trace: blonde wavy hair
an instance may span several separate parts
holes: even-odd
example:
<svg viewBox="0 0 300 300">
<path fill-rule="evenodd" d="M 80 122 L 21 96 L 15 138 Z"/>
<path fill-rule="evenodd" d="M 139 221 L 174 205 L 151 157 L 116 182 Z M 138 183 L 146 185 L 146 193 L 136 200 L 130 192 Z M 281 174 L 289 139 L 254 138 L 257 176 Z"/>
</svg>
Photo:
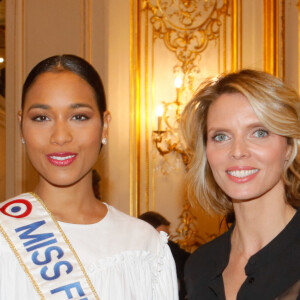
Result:
<svg viewBox="0 0 300 300">
<path fill-rule="evenodd" d="M 182 114 L 181 121 L 181 128 L 189 152 L 191 156 L 187 174 L 188 194 L 189 199 L 197 201 L 208 212 L 214 212 L 223 214 L 227 214 L 233 211 L 231 200 L 221 189 L 215 181 L 206 157 L 207 125 L 207 116 L 210 105 L 223 94 L 230 94 L 239 93 L 246 97 L 253 108 L 257 116 L 267 129 L 276 134 L 286 137 L 289 144 L 292 145 L 292 152 L 286 168 L 282 175 L 286 193 L 286 199 L 291 206 L 300 207 L 300 156 L 298 151 L 300 144 L 300 99 L 297 93 L 276 77 L 263 72 L 248 69 L 226 75 L 222 75 L 216 79 L 209 79 L 202 83 L 193 98 L 186 106 Z"/>
</svg>

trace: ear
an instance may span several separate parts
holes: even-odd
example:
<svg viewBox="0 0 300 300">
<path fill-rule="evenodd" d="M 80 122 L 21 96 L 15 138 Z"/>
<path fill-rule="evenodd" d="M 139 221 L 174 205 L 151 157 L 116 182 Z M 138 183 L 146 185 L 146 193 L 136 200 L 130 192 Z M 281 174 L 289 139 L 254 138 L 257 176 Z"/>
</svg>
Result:
<svg viewBox="0 0 300 300">
<path fill-rule="evenodd" d="M 18 121 L 20 130 L 20 134 L 21 138 L 23 138 L 22 129 L 22 112 L 20 109 L 17 114 Z"/>
<path fill-rule="evenodd" d="M 111 115 L 109 111 L 105 111 L 103 114 L 103 124 L 102 137 L 100 138 L 106 138 L 107 140 L 109 129 L 108 131 L 109 127 L 109 124 L 111 120 Z"/>
<path fill-rule="evenodd" d="M 21 128 L 22 116 L 22 112 L 20 109 L 17 114 L 18 121 Z"/>
<path fill-rule="evenodd" d="M 288 162 L 293 154 L 294 151 L 293 150 L 295 149 L 293 144 L 294 142 L 293 140 L 292 143 L 289 143 L 288 141 L 287 146 L 285 157 L 285 161 Z"/>
</svg>

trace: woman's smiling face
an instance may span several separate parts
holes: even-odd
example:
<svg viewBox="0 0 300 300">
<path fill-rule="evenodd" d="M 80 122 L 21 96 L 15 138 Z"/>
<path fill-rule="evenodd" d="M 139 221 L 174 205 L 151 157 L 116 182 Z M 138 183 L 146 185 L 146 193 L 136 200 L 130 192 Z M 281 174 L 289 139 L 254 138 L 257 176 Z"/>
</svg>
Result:
<svg viewBox="0 0 300 300">
<path fill-rule="evenodd" d="M 102 128 L 101 116 L 96 101 L 94 90 L 86 81 L 72 72 L 64 71 L 62 72 L 47 72 L 39 75 L 28 91 L 25 99 L 25 103 L 23 111 L 19 118 L 21 122 L 22 135 L 25 140 L 28 155 L 33 165 L 41 177 L 49 183 L 56 186 L 69 186 L 79 181 L 88 174 L 97 159 L 99 153 L 102 137 L 107 135 L 107 128 Z"/>
<path fill-rule="evenodd" d="M 220 188 L 233 200 L 245 200 L 256 199 L 273 191 L 278 192 L 283 192 L 283 183 L 281 179 L 284 169 L 286 161 L 289 157 L 290 149 L 286 138 L 273 133 L 268 130 L 257 117 L 247 98 L 240 94 L 223 94 L 210 106 L 207 119 L 207 145 L 206 149 L 207 159 L 215 179 Z"/>
</svg>

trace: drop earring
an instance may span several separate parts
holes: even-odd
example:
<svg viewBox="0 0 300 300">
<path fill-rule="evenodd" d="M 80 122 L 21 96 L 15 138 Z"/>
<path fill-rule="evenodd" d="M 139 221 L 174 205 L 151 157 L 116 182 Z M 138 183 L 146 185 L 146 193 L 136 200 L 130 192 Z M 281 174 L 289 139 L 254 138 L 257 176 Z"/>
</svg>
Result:
<svg viewBox="0 0 300 300">
<path fill-rule="evenodd" d="M 103 137 L 101 141 L 103 145 L 106 145 L 107 143 L 107 138 L 104 137 L 104 139 Z"/>
<path fill-rule="evenodd" d="M 21 140 L 22 144 L 25 144 L 26 143 L 24 138 L 22 136 Z"/>
</svg>

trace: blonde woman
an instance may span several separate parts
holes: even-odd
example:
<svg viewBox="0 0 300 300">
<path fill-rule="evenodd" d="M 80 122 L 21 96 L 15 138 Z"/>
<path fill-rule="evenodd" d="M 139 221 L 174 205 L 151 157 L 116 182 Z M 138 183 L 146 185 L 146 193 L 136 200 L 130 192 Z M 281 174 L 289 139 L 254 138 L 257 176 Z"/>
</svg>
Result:
<svg viewBox="0 0 300 300">
<path fill-rule="evenodd" d="M 251 70 L 243 70 L 204 83 L 183 112 L 182 121 L 184 135 L 192 154 L 192 158 L 188 174 L 189 192 L 207 211 L 225 214 L 234 213 L 235 221 L 227 233 L 198 249 L 186 263 L 185 276 L 189 300 L 203 299 L 207 300 L 218 299 L 229 300 L 256 299 L 270 300 L 279 299 L 300 299 L 300 212 L 298 208 L 300 199 L 300 169 L 298 152 L 300 143 L 300 102 L 298 94 L 275 77 L 262 72 Z"/>
</svg>

